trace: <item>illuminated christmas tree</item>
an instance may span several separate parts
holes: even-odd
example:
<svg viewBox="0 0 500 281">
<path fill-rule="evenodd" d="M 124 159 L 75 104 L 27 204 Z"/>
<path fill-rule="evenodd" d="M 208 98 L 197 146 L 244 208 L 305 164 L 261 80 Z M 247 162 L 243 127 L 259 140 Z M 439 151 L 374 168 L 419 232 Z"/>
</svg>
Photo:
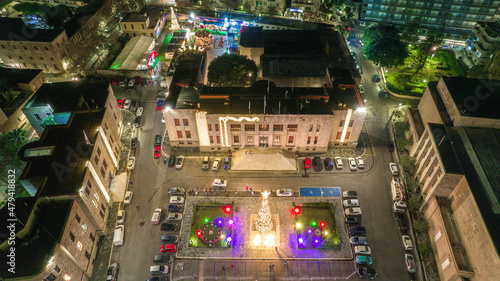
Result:
<svg viewBox="0 0 500 281">
<path fill-rule="evenodd" d="M 258 233 L 265 234 L 271 232 L 273 228 L 273 223 L 271 217 L 271 213 L 269 205 L 268 198 L 269 192 L 265 192 L 261 194 L 263 195 L 262 204 L 258 214 L 258 218 L 255 222 L 255 227 Z"/>
<path fill-rule="evenodd" d="M 180 28 L 176 15 L 173 9 L 173 7 L 171 7 L 171 25 L 170 29 L 173 30 L 179 30 Z"/>
</svg>

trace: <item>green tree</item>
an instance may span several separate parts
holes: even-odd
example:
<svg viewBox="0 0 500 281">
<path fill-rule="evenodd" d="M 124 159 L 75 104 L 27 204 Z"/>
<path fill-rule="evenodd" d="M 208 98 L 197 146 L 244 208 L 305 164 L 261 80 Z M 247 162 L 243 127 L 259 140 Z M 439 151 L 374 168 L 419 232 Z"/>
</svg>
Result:
<svg viewBox="0 0 500 281">
<path fill-rule="evenodd" d="M 418 191 L 420 184 L 417 180 L 412 177 L 406 177 L 406 187 L 408 192 L 412 192 L 413 193 Z"/>
<path fill-rule="evenodd" d="M 415 158 L 408 155 L 403 155 L 399 158 L 399 162 L 402 168 L 405 172 L 409 174 L 413 174 L 415 169 L 416 160 Z"/>
<path fill-rule="evenodd" d="M 415 17 L 412 21 L 409 26 L 406 27 L 404 34 L 404 39 L 407 43 L 416 45 L 418 43 L 419 39 L 418 32 L 421 25 L 421 18 L 419 17 Z"/>
<path fill-rule="evenodd" d="M 0 78 L 0 96 L 3 100 L 8 101 L 12 100 L 13 98 L 10 84 L 8 80 L 4 78 Z M 0 98 L 0 102 L 2 101 Z"/>
<path fill-rule="evenodd" d="M 45 127 L 51 125 L 55 125 L 59 124 L 55 121 L 55 119 L 53 115 L 46 117 L 43 121 L 41 125 L 43 129 L 47 128 Z"/>
<path fill-rule="evenodd" d="M 256 79 L 258 69 L 254 61 L 249 59 L 245 56 L 234 54 L 224 54 L 214 59 L 210 64 L 208 68 L 208 81 L 214 85 L 212 86 L 250 86 Z"/>
<path fill-rule="evenodd" d="M 61 28 L 65 22 L 69 17 L 69 13 L 64 5 L 56 5 L 58 6 L 51 7 L 47 6 L 46 14 L 47 20 L 47 25 L 48 25 L 55 28 Z"/>
<path fill-rule="evenodd" d="M 0 134 L 0 166 L 3 170 L 12 169 L 20 169 L 23 165 L 21 161 L 18 159 L 17 154 L 21 147 L 28 143 L 28 138 L 27 133 L 23 128 L 18 128 L 13 130 L 6 134 Z M 8 173 L 2 173 L 2 175 L 6 175 Z"/>
<path fill-rule="evenodd" d="M 372 60 L 377 65 L 388 68 L 394 66 L 402 65 L 405 59 L 409 56 L 409 52 L 406 43 L 403 42 L 398 30 L 394 25 L 379 24 L 371 27 L 364 32 L 364 42 L 365 44 L 364 53 L 368 60 Z"/>
<path fill-rule="evenodd" d="M 268 8 L 267 13 L 268 14 L 272 16 L 279 14 L 279 12 L 276 6 L 272 6 Z"/>
<path fill-rule="evenodd" d="M 353 17 L 354 17 L 353 9 L 351 7 L 347 7 L 344 9 L 345 15 L 346 13 L 347 20 L 349 20 Z"/>
<path fill-rule="evenodd" d="M 241 0 L 223 0 L 224 5 L 229 9 L 227 10 L 234 10 L 238 8 L 241 4 Z"/>
<path fill-rule="evenodd" d="M 243 5 L 243 10 L 247 12 L 247 13 L 252 12 L 253 8 L 253 7 L 250 1 L 246 1 Z"/>
<path fill-rule="evenodd" d="M 329 9 L 333 7 L 334 6 L 342 6 L 344 2 L 344 0 L 325 0 L 324 3 L 326 8 Z"/>
<path fill-rule="evenodd" d="M 419 218 L 413 221 L 413 227 L 417 233 L 424 233 L 428 230 L 429 226 L 428 222 L 425 219 Z"/>
<path fill-rule="evenodd" d="M 408 199 L 408 209 L 412 212 L 417 212 L 419 209 L 421 205 L 421 204 L 418 199 L 414 196 L 413 196 Z"/>
<path fill-rule="evenodd" d="M 423 256 L 427 256 L 431 254 L 433 251 L 431 244 L 428 242 L 420 242 L 418 243 L 419 251 Z"/>
<path fill-rule="evenodd" d="M 202 10 L 208 11 L 213 10 L 213 9 L 215 5 L 215 1 L 213 0 L 200 0 L 200 6 Z"/>
<path fill-rule="evenodd" d="M 417 74 L 424 68 L 426 64 L 428 59 L 428 55 L 426 53 L 423 48 L 419 47 L 417 48 L 416 48 L 415 52 L 412 57 L 412 63 L 414 67 L 415 71 L 413 75 L 414 78 L 417 79 Z"/>
</svg>

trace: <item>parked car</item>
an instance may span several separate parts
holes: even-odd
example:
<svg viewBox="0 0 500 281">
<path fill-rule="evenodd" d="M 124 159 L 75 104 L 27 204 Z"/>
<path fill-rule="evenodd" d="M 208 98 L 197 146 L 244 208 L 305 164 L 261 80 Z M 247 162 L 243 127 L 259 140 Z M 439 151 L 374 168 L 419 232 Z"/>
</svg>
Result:
<svg viewBox="0 0 500 281">
<path fill-rule="evenodd" d="M 357 245 L 359 246 L 355 246 L 354 249 L 355 253 L 358 254 L 370 255 L 371 253 L 371 248 L 369 246 L 363 245 Z"/>
<path fill-rule="evenodd" d="M 162 141 L 161 135 L 157 134 L 159 135 L 155 135 L 154 140 L 154 145 L 161 145 L 161 141 Z"/>
<path fill-rule="evenodd" d="M 335 163 L 336 169 L 341 170 L 343 167 L 343 165 L 341 157 L 335 157 Z"/>
<path fill-rule="evenodd" d="M 362 169 L 366 168 L 365 167 L 364 161 L 362 157 L 357 157 L 356 160 L 358 168 Z"/>
<path fill-rule="evenodd" d="M 120 86 L 127 86 L 128 80 L 127 78 L 123 78 L 119 83 Z"/>
<path fill-rule="evenodd" d="M 349 208 L 345 210 L 345 214 L 348 215 L 361 215 L 362 213 L 361 208 L 357 207 L 353 208 Z"/>
<path fill-rule="evenodd" d="M 184 156 L 178 156 L 176 162 L 176 169 L 181 169 L 183 165 L 184 161 Z"/>
<path fill-rule="evenodd" d="M 176 252 L 177 250 L 177 245 L 175 244 L 163 244 L 162 246 L 161 244 L 160 250 L 162 253 L 171 252 Z"/>
<path fill-rule="evenodd" d="M 354 236 L 349 239 L 349 240 L 351 244 L 356 245 L 368 245 L 366 237 L 358 236 Z"/>
<path fill-rule="evenodd" d="M 325 158 L 324 162 L 324 166 L 326 171 L 330 171 L 333 170 L 333 163 L 331 159 L 332 158 Z"/>
<path fill-rule="evenodd" d="M 396 220 L 398 225 L 398 229 L 402 232 L 400 233 L 406 233 L 407 229 L 408 231 L 408 227 L 406 221 L 406 220 L 403 215 L 396 215 Z"/>
<path fill-rule="evenodd" d="M 186 100 L 183 102 L 185 106 L 193 106 L 195 103 L 192 101 Z"/>
<path fill-rule="evenodd" d="M 125 193 L 124 200 L 124 204 L 130 204 L 133 196 L 133 192 L 132 191 L 128 191 Z"/>
<path fill-rule="evenodd" d="M 356 171 L 357 169 L 357 164 L 354 158 L 350 157 L 349 159 L 348 157 L 348 162 L 350 170 L 352 171 Z"/>
<path fill-rule="evenodd" d="M 395 176 L 399 175 L 399 171 L 398 167 L 396 163 L 391 163 L 393 162 L 389 163 L 389 167 L 392 175 Z"/>
<path fill-rule="evenodd" d="M 361 85 L 359 85 L 359 90 L 360 94 L 362 94 L 363 96 L 364 92 L 364 87 Z"/>
<path fill-rule="evenodd" d="M 280 189 L 276 191 L 276 195 L 280 197 L 289 196 L 293 196 L 293 190 L 289 189 Z"/>
<path fill-rule="evenodd" d="M 345 198 L 357 198 L 357 192 L 355 191 L 345 191 L 342 193 L 342 197 Z"/>
<path fill-rule="evenodd" d="M 134 100 L 131 101 L 130 110 L 131 110 L 133 111 L 137 109 L 137 102 Z"/>
<path fill-rule="evenodd" d="M 176 161 L 176 156 L 174 155 L 170 155 L 172 156 L 169 156 L 168 162 L 168 166 L 171 167 L 173 167 L 175 165 Z"/>
<path fill-rule="evenodd" d="M 362 223 L 361 222 L 361 217 L 359 216 L 346 216 L 345 220 L 346 224 L 353 225 Z"/>
<path fill-rule="evenodd" d="M 213 183 L 212 184 L 213 187 L 226 187 L 227 185 L 227 180 L 221 179 L 214 179 Z"/>
<path fill-rule="evenodd" d="M 377 274 L 377 272 L 375 269 L 368 267 L 358 267 L 356 271 L 359 277 L 364 277 L 372 279 L 376 278 Z"/>
<path fill-rule="evenodd" d="M 132 156 L 132 158 L 131 156 L 128 160 L 127 167 L 128 170 L 134 170 L 135 166 L 135 162 L 136 158 Z"/>
<path fill-rule="evenodd" d="M 169 213 L 168 218 L 167 216 L 167 220 L 182 220 L 182 216 L 183 218 L 182 214 L 174 213 Z"/>
<path fill-rule="evenodd" d="M 230 168 L 231 164 L 230 163 L 230 157 L 225 157 L 224 160 L 223 166 L 225 170 L 231 169 Z"/>
<path fill-rule="evenodd" d="M 170 262 L 172 256 L 171 255 L 163 254 L 155 254 L 153 258 L 153 262 L 156 263 L 164 264 Z"/>
<path fill-rule="evenodd" d="M 162 210 L 161 208 L 156 208 L 152 216 L 151 223 L 154 224 L 159 224 L 160 220 L 161 220 Z"/>
<path fill-rule="evenodd" d="M 163 242 L 172 243 L 176 243 L 178 240 L 178 235 L 170 234 L 162 234 L 161 237 L 161 241 Z"/>
<path fill-rule="evenodd" d="M 366 231 L 365 227 L 361 226 L 354 226 L 356 227 L 351 227 L 347 230 L 349 230 L 349 235 L 352 236 L 366 236 Z"/>
<path fill-rule="evenodd" d="M 131 139 L 131 148 L 135 149 L 136 147 L 137 149 L 138 143 L 138 139 L 139 138 L 135 137 Z"/>
<path fill-rule="evenodd" d="M 347 199 L 349 200 L 344 200 L 343 202 L 343 206 L 346 207 L 359 207 L 359 200 L 355 199 Z"/>
<path fill-rule="evenodd" d="M 160 158 L 161 156 L 161 146 L 157 145 L 156 147 L 155 145 L 154 152 L 154 158 Z"/>
<path fill-rule="evenodd" d="M 135 79 L 133 78 L 129 80 L 128 85 L 129 87 L 133 87 L 135 84 Z"/>
<path fill-rule="evenodd" d="M 321 158 L 319 157 L 314 157 L 312 162 L 313 168 L 317 172 L 322 170 L 323 168 L 323 166 L 321 162 Z"/>
<path fill-rule="evenodd" d="M 355 260 L 356 264 L 367 265 L 371 265 L 372 263 L 372 258 L 368 256 L 356 256 Z"/>
<path fill-rule="evenodd" d="M 174 232 L 178 230 L 178 226 L 174 224 L 170 223 L 162 223 L 160 229 L 163 231 Z"/>
<path fill-rule="evenodd" d="M 402 235 L 402 239 L 403 245 L 405 249 L 405 250 L 409 251 L 413 250 L 413 244 L 411 238 L 407 235 Z"/>
<path fill-rule="evenodd" d="M 388 91 L 384 90 L 380 90 L 379 92 L 379 96 L 380 95 L 384 97 L 388 97 L 389 95 Z"/>
<path fill-rule="evenodd" d="M 394 143 L 390 141 L 386 142 L 387 147 L 389 152 L 393 152 L 394 150 Z"/>
<path fill-rule="evenodd" d="M 119 210 L 117 214 L 117 224 L 123 224 L 125 219 L 125 210 Z"/>
<path fill-rule="evenodd" d="M 407 271 L 411 273 L 415 273 L 416 271 L 416 265 L 415 260 L 413 256 L 414 255 L 409 254 L 405 254 L 405 262 L 407 269 Z"/>
<path fill-rule="evenodd" d="M 119 108 L 123 108 L 124 106 L 124 102 L 126 102 L 122 99 L 117 99 L 117 104 Z"/>
<path fill-rule="evenodd" d="M 184 197 L 176 196 L 171 196 L 170 199 L 170 204 L 180 204 L 184 203 Z"/>
<path fill-rule="evenodd" d="M 169 91 L 164 91 L 160 90 L 159 92 L 158 90 L 158 95 L 164 98 L 167 98 L 169 93 L 167 92 Z"/>
<path fill-rule="evenodd" d="M 138 76 L 138 77 L 135 78 L 135 86 L 137 86 L 141 85 L 141 83 L 143 79 L 142 78 Z"/>
<path fill-rule="evenodd" d="M 165 100 L 161 99 L 157 101 L 157 104 L 156 109 L 159 110 L 163 110 L 164 101 Z"/>
<path fill-rule="evenodd" d="M 202 163 L 201 168 L 202 166 L 202 170 L 208 170 L 210 165 L 209 158 L 210 157 L 207 156 L 203 157 Z"/>
<path fill-rule="evenodd" d="M 155 265 L 150 267 L 150 273 L 153 274 L 167 274 L 168 272 L 168 266 L 164 265 Z"/>
<path fill-rule="evenodd" d="M 165 124 L 165 118 L 163 114 L 162 115 L 162 119 L 161 120 L 162 124 Z"/>
<path fill-rule="evenodd" d="M 185 193 L 185 188 L 175 187 L 171 187 L 170 189 L 169 187 L 169 192 L 167 192 L 171 195 L 184 195 Z"/>
<path fill-rule="evenodd" d="M 182 212 L 183 208 L 184 207 L 180 205 L 170 204 L 168 207 L 168 211 L 171 212 Z"/>
<path fill-rule="evenodd" d="M 376 82 L 380 82 L 380 76 L 376 74 L 373 76 L 373 81 Z"/>
<path fill-rule="evenodd" d="M 127 99 L 128 100 L 125 100 L 123 108 L 127 110 L 130 109 L 131 104 L 131 100 Z"/>
<path fill-rule="evenodd" d="M 119 267 L 117 263 L 114 263 L 110 265 L 107 271 L 106 277 L 106 281 L 116 281 L 117 279 L 118 271 Z"/>
<path fill-rule="evenodd" d="M 215 158 L 212 165 L 212 171 L 217 171 L 220 165 L 221 159 L 219 158 Z"/>
<path fill-rule="evenodd" d="M 135 128 L 139 128 L 142 124 L 142 117 L 136 117 L 134 121 L 134 124 Z"/>
<path fill-rule="evenodd" d="M 311 159 L 309 157 L 305 157 L 304 162 L 304 168 L 306 169 L 310 169 L 311 167 Z"/>
</svg>

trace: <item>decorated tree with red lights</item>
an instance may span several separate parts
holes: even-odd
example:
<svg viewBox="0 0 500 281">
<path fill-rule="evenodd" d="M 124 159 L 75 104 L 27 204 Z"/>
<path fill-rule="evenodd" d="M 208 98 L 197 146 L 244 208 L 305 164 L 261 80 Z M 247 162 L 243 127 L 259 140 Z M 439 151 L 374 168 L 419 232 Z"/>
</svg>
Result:
<svg viewBox="0 0 500 281">
<path fill-rule="evenodd" d="M 255 227 L 258 232 L 262 234 L 270 233 L 273 228 L 273 224 L 271 216 L 271 211 L 269 206 L 268 197 L 269 193 L 264 191 L 261 207 L 258 214 L 258 218 L 255 222 Z"/>
</svg>

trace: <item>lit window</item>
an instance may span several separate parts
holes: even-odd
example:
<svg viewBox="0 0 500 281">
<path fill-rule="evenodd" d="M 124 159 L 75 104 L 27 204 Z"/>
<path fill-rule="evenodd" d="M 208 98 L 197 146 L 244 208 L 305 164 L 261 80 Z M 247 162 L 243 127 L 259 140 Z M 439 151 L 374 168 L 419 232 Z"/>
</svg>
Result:
<svg viewBox="0 0 500 281">
<path fill-rule="evenodd" d="M 88 229 L 86 225 L 87 224 L 82 224 L 82 228 L 84 232 L 87 232 L 87 228 Z"/>
<path fill-rule="evenodd" d="M 80 250 L 82 250 L 83 246 L 79 240 L 77 243 L 77 248 Z"/>
<path fill-rule="evenodd" d="M 71 278 L 69 275 L 65 274 L 63 278 L 64 280 L 69 281 Z"/>
</svg>

